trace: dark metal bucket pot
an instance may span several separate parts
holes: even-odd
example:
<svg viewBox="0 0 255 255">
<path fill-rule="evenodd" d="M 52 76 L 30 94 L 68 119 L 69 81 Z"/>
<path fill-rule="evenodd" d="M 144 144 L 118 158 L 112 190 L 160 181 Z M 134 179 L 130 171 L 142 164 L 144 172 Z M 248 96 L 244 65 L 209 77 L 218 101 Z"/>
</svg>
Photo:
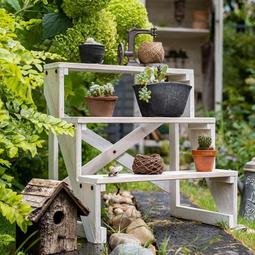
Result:
<svg viewBox="0 0 255 255">
<path fill-rule="evenodd" d="M 84 45 L 79 45 L 79 47 L 80 59 L 82 63 L 102 63 L 103 61 L 105 49 L 103 45 L 93 44 L 82 44 Z"/>
<path fill-rule="evenodd" d="M 139 100 L 139 90 L 144 87 L 140 85 L 135 85 L 133 86 L 138 104 L 141 112 L 142 116 L 147 117 L 178 117 L 183 114 L 192 86 L 183 83 L 171 82 L 163 82 L 161 83 L 147 85 L 147 89 L 151 91 L 151 98 L 148 103 L 144 101 Z"/>
</svg>

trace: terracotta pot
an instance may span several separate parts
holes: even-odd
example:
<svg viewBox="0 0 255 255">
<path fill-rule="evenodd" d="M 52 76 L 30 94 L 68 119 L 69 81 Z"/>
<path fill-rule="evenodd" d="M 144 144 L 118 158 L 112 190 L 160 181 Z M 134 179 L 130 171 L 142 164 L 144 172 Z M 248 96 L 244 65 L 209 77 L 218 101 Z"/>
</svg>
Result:
<svg viewBox="0 0 255 255">
<path fill-rule="evenodd" d="M 200 21 L 193 21 L 192 26 L 192 28 L 197 29 L 208 29 L 209 27 L 209 26 L 208 22 Z"/>
<path fill-rule="evenodd" d="M 200 10 L 195 10 L 197 11 L 193 11 L 192 15 L 193 21 L 201 21 L 208 22 L 209 15 L 208 11 Z"/>
<path fill-rule="evenodd" d="M 112 117 L 115 105 L 116 102 L 118 98 L 117 96 L 97 97 L 87 96 L 89 97 L 85 97 L 85 100 L 88 106 L 89 111 L 91 115 L 91 116 L 100 117 Z"/>
<path fill-rule="evenodd" d="M 140 47 L 138 51 L 138 57 L 140 62 L 144 64 L 157 63 L 162 63 L 164 59 L 164 49 L 161 42 L 143 42 Z"/>
<path fill-rule="evenodd" d="M 198 172 L 209 172 L 213 170 L 214 162 L 217 152 L 216 150 L 192 150 L 192 154 L 195 165 Z"/>
<path fill-rule="evenodd" d="M 209 27 L 209 20 L 208 22 L 209 15 L 208 11 L 199 10 L 192 12 L 192 18 L 193 20 L 192 27 L 196 29 L 208 29 Z"/>
</svg>

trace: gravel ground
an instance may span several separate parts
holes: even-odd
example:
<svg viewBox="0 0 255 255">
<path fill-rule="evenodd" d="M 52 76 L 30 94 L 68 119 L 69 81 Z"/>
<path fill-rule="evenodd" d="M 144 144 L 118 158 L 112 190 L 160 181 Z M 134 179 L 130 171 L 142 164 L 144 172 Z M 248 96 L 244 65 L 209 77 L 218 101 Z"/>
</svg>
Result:
<svg viewBox="0 0 255 255">
<path fill-rule="evenodd" d="M 195 222 L 178 219 L 170 216 L 170 206 L 168 193 L 162 192 L 148 192 L 134 191 L 133 194 L 135 197 L 138 209 L 141 211 L 146 221 L 150 223 L 156 238 L 156 245 L 159 247 L 163 240 L 169 238 L 168 247 L 169 255 L 176 254 L 176 252 L 179 248 L 179 254 L 185 254 L 230 255 L 238 255 L 255 254 L 244 246 L 237 240 L 223 230 L 217 227 Z M 180 203 L 190 205 L 190 202 L 186 198 L 182 198 Z M 185 249 L 187 253 L 183 253 Z M 183 252 L 180 251 L 182 248 Z"/>
</svg>

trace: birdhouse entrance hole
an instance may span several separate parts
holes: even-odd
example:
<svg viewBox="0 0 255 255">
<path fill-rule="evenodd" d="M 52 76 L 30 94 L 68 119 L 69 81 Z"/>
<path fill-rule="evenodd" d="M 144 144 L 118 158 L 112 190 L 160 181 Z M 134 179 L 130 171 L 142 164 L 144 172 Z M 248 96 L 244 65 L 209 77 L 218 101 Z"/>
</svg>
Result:
<svg viewBox="0 0 255 255">
<path fill-rule="evenodd" d="M 53 219 L 55 224 L 59 224 L 63 221 L 64 215 L 65 214 L 61 211 L 56 211 L 54 214 Z"/>
</svg>

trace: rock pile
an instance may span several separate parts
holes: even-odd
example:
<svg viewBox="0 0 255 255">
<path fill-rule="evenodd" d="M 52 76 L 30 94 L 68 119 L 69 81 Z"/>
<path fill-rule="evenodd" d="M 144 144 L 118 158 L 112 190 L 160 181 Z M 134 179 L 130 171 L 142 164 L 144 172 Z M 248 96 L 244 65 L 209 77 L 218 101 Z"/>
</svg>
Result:
<svg viewBox="0 0 255 255">
<path fill-rule="evenodd" d="M 112 250 L 111 255 L 116 255 L 125 253 L 124 254 L 134 255 L 139 253 L 139 255 L 151 255 L 156 254 L 156 249 L 152 244 L 147 248 L 143 248 L 144 244 L 149 244 L 155 242 L 155 238 L 152 232 L 149 227 L 144 221 L 141 217 L 141 214 L 136 208 L 133 201 L 133 196 L 130 192 L 126 191 L 122 191 L 117 195 L 112 193 L 104 194 L 103 198 L 104 198 L 106 207 L 108 212 L 109 224 L 115 229 L 116 233 L 112 234 L 109 239 L 109 244 Z"/>
</svg>

